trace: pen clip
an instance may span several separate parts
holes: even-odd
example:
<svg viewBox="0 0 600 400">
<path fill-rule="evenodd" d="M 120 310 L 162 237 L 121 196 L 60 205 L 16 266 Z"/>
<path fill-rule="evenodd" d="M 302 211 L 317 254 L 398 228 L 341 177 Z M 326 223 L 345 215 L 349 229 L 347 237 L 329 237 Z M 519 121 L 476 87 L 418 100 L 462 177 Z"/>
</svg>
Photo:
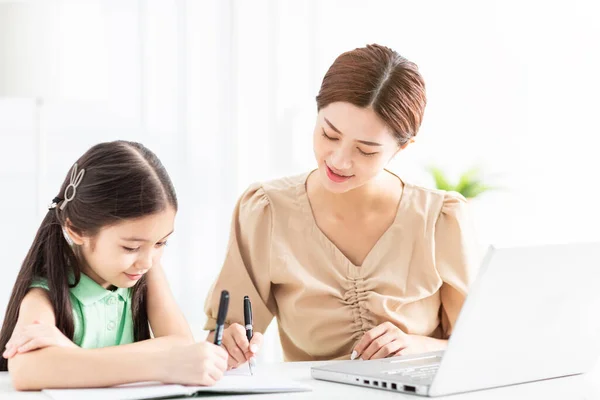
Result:
<svg viewBox="0 0 600 400">
<path fill-rule="evenodd" d="M 251 303 L 249 297 L 250 296 L 244 296 L 244 323 L 247 329 L 248 325 L 252 326 L 253 322 L 252 310 Z"/>
<path fill-rule="evenodd" d="M 220 346 L 223 338 L 224 325 L 228 310 L 229 300 L 229 292 L 224 289 L 221 293 L 217 318 L 215 331 L 214 344 Z"/>
</svg>

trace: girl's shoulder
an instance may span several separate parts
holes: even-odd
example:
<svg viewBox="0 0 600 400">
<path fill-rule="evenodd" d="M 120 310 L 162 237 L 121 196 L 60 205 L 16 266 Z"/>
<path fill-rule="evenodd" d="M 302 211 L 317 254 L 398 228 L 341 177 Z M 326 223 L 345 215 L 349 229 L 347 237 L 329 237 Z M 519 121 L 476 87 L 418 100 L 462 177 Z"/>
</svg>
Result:
<svg viewBox="0 0 600 400">
<path fill-rule="evenodd" d="M 49 291 L 49 287 L 47 278 L 41 277 L 34 277 L 29 287 L 32 288 L 41 288 Z"/>
</svg>

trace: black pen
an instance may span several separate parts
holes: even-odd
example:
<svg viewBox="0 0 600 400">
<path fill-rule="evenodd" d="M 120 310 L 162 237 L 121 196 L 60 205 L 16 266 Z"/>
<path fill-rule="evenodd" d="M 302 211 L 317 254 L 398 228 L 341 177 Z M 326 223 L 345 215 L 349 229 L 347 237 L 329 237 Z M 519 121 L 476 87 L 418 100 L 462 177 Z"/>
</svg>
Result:
<svg viewBox="0 0 600 400">
<path fill-rule="evenodd" d="M 215 331 L 214 344 L 220 347 L 222 340 L 225 320 L 227 315 L 229 302 L 229 294 L 227 290 L 222 290 L 219 305 L 218 313 Z"/>
<path fill-rule="evenodd" d="M 252 313 L 252 309 L 250 300 L 248 296 L 244 296 L 244 317 L 246 334 L 249 344 L 253 336 L 253 329 L 252 322 L 253 324 Z M 249 369 L 252 376 L 253 374 L 253 369 L 254 359 L 253 357 L 248 361 Z"/>
</svg>

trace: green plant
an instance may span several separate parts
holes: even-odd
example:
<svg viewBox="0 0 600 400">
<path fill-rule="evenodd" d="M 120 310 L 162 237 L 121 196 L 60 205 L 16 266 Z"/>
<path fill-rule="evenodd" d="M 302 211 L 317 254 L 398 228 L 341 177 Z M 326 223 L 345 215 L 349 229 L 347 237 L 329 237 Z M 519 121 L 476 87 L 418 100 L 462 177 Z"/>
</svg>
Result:
<svg viewBox="0 0 600 400">
<path fill-rule="evenodd" d="M 455 184 L 451 183 L 444 172 L 439 167 L 429 167 L 428 170 L 431 174 L 434 180 L 436 188 L 442 190 L 458 192 L 468 199 L 473 198 L 487 191 L 495 189 L 493 186 L 483 183 L 481 175 L 481 169 L 477 167 L 474 167 L 464 172 L 459 178 L 458 182 Z"/>
</svg>

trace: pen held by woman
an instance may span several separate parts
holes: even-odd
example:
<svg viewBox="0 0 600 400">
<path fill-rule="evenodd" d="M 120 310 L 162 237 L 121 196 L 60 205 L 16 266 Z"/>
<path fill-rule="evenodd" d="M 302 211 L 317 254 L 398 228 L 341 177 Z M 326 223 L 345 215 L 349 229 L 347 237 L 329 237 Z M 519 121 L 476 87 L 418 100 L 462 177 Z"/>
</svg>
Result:
<svg viewBox="0 0 600 400">
<path fill-rule="evenodd" d="M 248 340 L 246 331 L 244 326 L 238 323 L 233 323 L 223 331 L 222 345 L 227 351 L 229 355 L 228 364 L 228 369 L 234 369 L 245 363 L 255 362 L 254 358 L 260 350 L 263 340 L 263 336 L 259 331 L 254 331 L 251 340 Z"/>
</svg>

